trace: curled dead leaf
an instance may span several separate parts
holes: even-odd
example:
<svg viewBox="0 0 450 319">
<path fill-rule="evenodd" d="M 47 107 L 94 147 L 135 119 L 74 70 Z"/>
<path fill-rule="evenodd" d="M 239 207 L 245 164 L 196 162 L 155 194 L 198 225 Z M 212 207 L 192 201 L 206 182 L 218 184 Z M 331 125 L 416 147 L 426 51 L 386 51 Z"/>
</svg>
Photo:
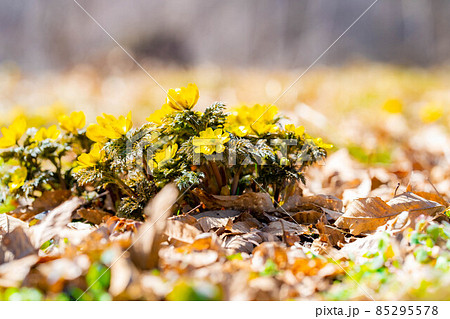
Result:
<svg viewBox="0 0 450 319">
<path fill-rule="evenodd" d="M 158 254 L 162 241 L 167 219 L 172 214 L 171 210 L 177 199 L 178 193 L 179 193 L 177 187 L 173 184 L 166 185 L 144 209 L 144 213 L 148 216 L 148 220 L 139 228 L 138 232 L 135 236 L 130 252 L 132 261 L 134 262 L 136 266 L 142 269 L 151 269 L 157 267 L 159 262 L 159 258 Z"/>
<path fill-rule="evenodd" d="M 72 196 L 72 192 L 69 190 L 56 190 L 52 191 L 46 191 L 38 198 L 34 200 L 30 206 L 20 207 L 16 208 L 11 214 L 13 216 L 21 219 L 22 220 L 27 220 L 36 215 L 47 210 L 51 210 L 60 205 L 67 200 Z"/>
<path fill-rule="evenodd" d="M 29 272 L 31 267 L 35 265 L 39 258 L 37 255 L 30 255 L 23 258 L 14 260 L 10 262 L 6 263 L 0 265 L 0 287 L 18 287 L 22 282 Z"/>
<path fill-rule="evenodd" d="M 281 219 L 278 220 L 270 223 L 269 224 L 269 225 L 260 230 L 263 232 L 266 232 L 274 236 L 282 236 L 283 232 L 287 232 L 297 234 L 297 235 L 310 234 L 310 230 L 306 227 L 293 222 L 286 221 Z"/>
<path fill-rule="evenodd" d="M 200 230 L 193 226 L 176 220 L 168 220 L 164 232 L 164 234 L 168 237 L 184 243 L 193 243 L 196 237 L 201 234 Z"/>
<path fill-rule="evenodd" d="M 386 223 L 390 219 L 398 214 L 396 211 L 387 204 L 379 197 L 370 197 L 355 200 L 350 203 L 345 212 L 335 223 L 336 226 L 341 228 L 350 230 L 351 234 L 356 235 L 366 232 L 370 232 L 375 230 L 380 226 Z"/>
<path fill-rule="evenodd" d="M 72 220 L 72 216 L 75 210 L 82 205 L 86 201 L 80 197 L 74 197 L 55 208 L 43 219 L 41 223 L 33 227 L 32 228 L 32 241 L 35 247 L 38 248 L 45 242 L 52 238 L 65 228 L 68 223 Z"/>
<path fill-rule="evenodd" d="M 77 211 L 78 215 L 81 217 L 94 224 L 101 224 L 103 220 L 107 218 L 112 216 L 112 215 L 108 213 L 98 209 L 87 209 L 83 208 L 78 210 Z"/>
<path fill-rule="evenodd" d="M 242 211 L 247 211 L 263 213 L 264 212 L 271 212 L 275 210 L 272 200 L 269 194 L 262 192 L 257 193 L 251 192 L 240 195 L 229 196 L 213 195 L 207 193 L 200 189 L 193 190 L 193 194 L 198 197 L 200 201 L 204 204 L 207 209 L 228 209 Z"/>
<path fill-rule="evenodd" d="M 414 212 L 419 214 L 430 215 L 432 216 L 437 213 L 445 210 L 446 206 L 434 201 L 425 199 L 414 193 L 406 192 L 402 194 L 395 197 L 386 203 L 396 212 L 399 213 L 405 211 Z"/>
<path fill-rule="evenodd" d="M 198 219 L 198 223 L 204 232 L 208 232 L 213 229 L 217 229 L 218 228 L 227 226 L 231 221 L 232 224 L 232 218 L 222 218 L 206 217 L 202 217 Z"/>
<path fill-rule="evenodd" d="M 288 198 L 281 208 L 284 211 L 293 212 L 295 211 L 316 210 L 320 211 L 320 208 L 325 208 L 334 211 L 342 211 L 343 207 L 342 201 L 338 198 L 334 196 L 330 195 L 318 195 L 303 197 L 299 195 L 295 195 Z"/>
</svg>

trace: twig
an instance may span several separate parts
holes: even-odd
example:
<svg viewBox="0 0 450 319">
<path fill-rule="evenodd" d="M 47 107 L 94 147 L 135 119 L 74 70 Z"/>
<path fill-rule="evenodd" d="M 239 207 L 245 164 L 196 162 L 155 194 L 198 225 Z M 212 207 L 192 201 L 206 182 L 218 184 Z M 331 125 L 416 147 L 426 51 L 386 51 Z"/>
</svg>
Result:
<svg viewBox="0 0 450 319">
<path fill-rule="evenodd" d="M 433 183 L 431 181 L 429 177 L 428 176 L 427 180 L 433 188 L 437 195 L 445 202 L 448 202 L 445 199 L 437 189 Z"/>
<path fill-rule="evenodd" d="M 397 192 L 401 184 L 400 183 L 399 181 L 398 183 L 394 193 L 394 198 L 397 194 Z"/>
<path fill-rule="evenodd" d="M 195 207 L 186 213 L 184 214 L 187 215 L 194 211 L 203 205 L 202 204 L 201 202 L 200 204 Z"/>
</svg>

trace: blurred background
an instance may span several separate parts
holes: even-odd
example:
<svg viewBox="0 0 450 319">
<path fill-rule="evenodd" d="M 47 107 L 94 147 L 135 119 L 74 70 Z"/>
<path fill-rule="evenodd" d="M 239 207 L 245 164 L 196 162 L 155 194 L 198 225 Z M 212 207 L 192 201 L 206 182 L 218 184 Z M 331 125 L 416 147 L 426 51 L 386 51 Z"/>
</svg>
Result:
<svg viewBox="0 0 450 319">
<path fill-rule="evenodd" d="M 160 1 L 76 0 L 104 29 L 99 26 L 72 0 L 43 0 L 29 1 L 1 0 L 0 5 L 0 96 L 1 124 L 6 125 L 15 117 L 26 114 L 31 125 L 54 124 L 57 115 L 72 110 L 84 110 L 91 122 L 102 112 L 118 115 L 133 110 L 133 122 L 138 125 L 163 104 L 166 94 L 106 33 L 115 38 L 164 89 L 183 86 L 194 81 L 200 89 L 199 110 L 218 99 L 231 107 L 240 104 L 276 104 L 289 121 L 304 125 L 310 133 L 321 136 L 338 147 L 345 147 L 362 161 L 390 162 L 398 145 L 422 146 L 447 155 L 450 164 L 449 142 L 450 68 L 450 0 L 379 0 L 287 93 L 282 93 L 372 4 L 374 0 L 231 0 L 227 1 L 173 0 Z M 422 136 L 432 136 L 432 142 Z"/>
<path fill-rule="evenodd" d="M 112 35 L 135 56 L 140 59 L 151 58 L 187 66 L 194 66 L 208 63 L 235 66 L 291 69 L 307 65 L 320 55 L 374 0 L 349 0 L 343 1 L 321 0 L 231 0 L 227 1 L 177 0 L 157 1 L 77 0 Z M 0 7 L 0 60 L 15 62 L 29 72 L 51 69 L 63 69 L 81 63 L 109 63 L 103 59 L 117 46 L 72 0 L 46 0 L 28 1 L 2 0 Z M 450 2 L 446 0 L 394 0 L 378 2 L 364 18 L 341 39 L 330 54 L 321 59 L 322 64 L 340 64 L 359 57 L 404 65 L 418 65 L 427 66 L 447 61 L 450 53 L 449 20 Z"/>
</svg>

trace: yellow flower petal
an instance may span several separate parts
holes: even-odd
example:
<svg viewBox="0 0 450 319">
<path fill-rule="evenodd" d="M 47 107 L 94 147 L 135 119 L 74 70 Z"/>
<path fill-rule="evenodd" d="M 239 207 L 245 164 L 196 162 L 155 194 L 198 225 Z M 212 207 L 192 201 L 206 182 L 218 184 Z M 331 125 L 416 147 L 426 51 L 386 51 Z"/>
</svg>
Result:
<svg viewBox="0 0 450 319">
<path fill-rule="evenodd" d="M 59 124 L 62 129 L 71 133 L 75 134 L 79 131 L 78 130 L 83 128 L 84 127 L 86 123 L 86 119 L 85 114 L 81 111 L 77 111 L 79 112 L 72 112 L 69 116 L 65 115 L 65 114 L 58 117 Z"/>
<path fill-rule="evenodd" d="M 199 98 L 199 91 L 197 85 L 190 82 L 187 87 L 178 88 L 174 89 L 169 89 L 167 96 L 166 103 L 168 106 L 177 111 L 189 110 L 193 108 L 197 102 Z"/>
<path fill-rule="evenodd" d="M 126 117 L 122 116 L 118 118 L 114 117 L 114 116 L 103 113 L 103 117 L 99 116 L 97 118 L 97 124 L 92 124 L 88 126 L 86 133 L 89 139 L 97 142 L 104 143 L 109 139 L 119 139 L 129 131 L 132 128 L 131 113 L 130 111 Z"/>
</svg>

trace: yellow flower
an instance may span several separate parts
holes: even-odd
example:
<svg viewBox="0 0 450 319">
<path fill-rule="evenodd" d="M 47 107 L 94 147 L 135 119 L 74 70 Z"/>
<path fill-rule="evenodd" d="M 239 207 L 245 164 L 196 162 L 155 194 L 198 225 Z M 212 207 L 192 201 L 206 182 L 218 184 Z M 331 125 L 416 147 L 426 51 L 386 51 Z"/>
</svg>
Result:
<svg viewBox="0 0 450 319">
<path fill-rule="evenodd" d="M 263 135 L 269 133 L 277 133 L 279 129 L 279 127 L 275 124 L 269 124 L 258 121 L 256 122 L 250 126 L 254 132 L 256 132 L 257 135 Z"/>
<path fill-rule="evenodd" d="M 13 191 L 24 185 L 27 175 L 27 169 L 24 167 L 19 166 L 15 166 L 12 170 L 13 174 L 9 183 L 8 184 L 9 190 Z"/>
<path fill-rule="evenodd" d="M 245 125 L 238 126 L 230 124 L 227 124 L 227 126 L 225 128 L 227 131 L 239 137 L 243 137 L 249 134 L 248 129 Z"/>
<path fill-rule="evenodd" d="M 86 168 L 93 167 L 103 160 L 105 153 L 100 143 L 95 143 L 91 148 L 90 152 L 86 154 L 86 153 L 80 155 L 77 160 L 77 166 L 74 171 L 78 171 L 81 169 Z"/>
<path fill-rule="evenodd" d="M 124 135 L 131 129 L 132 125 L 131 117 L 131 113 L 130 111 L 126 117 L 122 116 L 118 118 L 114 117 L 114 116 L 103 113 L 103 117 L 97 116 L 97 124 L 92 124 L 88 126 L 86 133 L 87 137 L 92 140 L 96 142 L 104 143 L 108 141 L 108 139 L 119 139 Z"/>
<path fill-rule="evenodd" d="M 154 124 L 161 125 L 164 118 L 169 114 L 173 113 L 175 111 L 167 104 L 165 104 L 161 107 L 162 108 L 157 110 L 153 113 L 147 118 L 145 119 L 149 122 L 156 123 Z"/>
<path fill-rule="evenodd" d="M 64 130 L 68 132 L 70 132 L 74 134 L 77 134 L 78 130 L 83 128 L 84 127 L 86 123 L 86 119 L 85 114 L 81 111 L 77 111 L 79 112 L 73 112 L 68 116 L 64 114 L 59 116 L 58 119 L 60 127 Z"/>
<path fill-rule="evenodd" d="M 444 110 L 442 106 L 437 104 L 429 103 L 421 108 L 420 113 L 420 117 L 423 123 L 430 123 L 434 122 L 438 120 L 443 116 Z"/>
<path fill-rule="evenodd" d="M 316 145 L 317 146 L 324 149 L 330 149 L 334 147 L 335 146 L 331 144 L 327 144 L 323 142 L 322 138 L 318 137 L 320 138 L 317 138 L 313 139 L 313 141 Z"/>
<path fill-rule="evenodd" d="M 208 128 L 204 131 L 200 132 L 200 137 L 194 137 L 193 144 L 195 147 L 194 151 L 197 153 L 202 153 L 208 155 L 210 155 L 215 152 L 218 153 L 222 153 L 225 149 L 224 144 L 228 142 L 230 138 L 229 137 L 229 133 L 223 132 L 223 129 L 217 129 L 213 131 L 212 128 Z"/>
<path fill-rule="evenodd" d="M 22 136 L 25 132 L 27 127 L 26 126 L 26 121 L 24 117 L 17 117 L 9 127 L 5 127 L 1 128 L 1 131 L 3 135 L 0 139 L 0 148 L 8 148 L 14 146 L 17 142 Z"/>
<path fill-rule="evenodd" d="M 276 117 L 278 110 L 276 106 L 270 105 L 263 105 L 257 104 L 251 107 L 249 107 L 244 105 L 240 107 L 232 109 L 227 121 L 231 124 L 227 125 L 227 130 L 241 137 L 253 133 L 260 135 L 268 133 L 275 133 L 279 130 L 276 124 Z"/>
<path fill-rule="evenodd" d="M 197 85 L 190 82 L 187 87 L 183 87 L 169 90 L 167 95 L 166 104 L 173 109 L 179 111 L 185 110 L 189 110 L 193 108 L 197 102 L 199 98 L 199 91 Z"/>
<path fill-rule="evenodd" d="M 403 108 L 403 104 L 401 100 L 397 99 L 388 99 L 384 104 L 382 108 L 387 112 L 393 114 L 403 113 L 402 112 Z"/>
<path fill-rule="evenodd" d="M 48 128 L 41 128 L 37 131 L 35 135 L 32 139 L 32 141 L 38 142 L 48 139 L 54 140 L 58 138 L 61 132 L 57 129 L 56 125 L 53 125 Z"/>
<path fill-rule="evenodd" d="M 165 145 L 162 150 L 159 151 L 155 153 L 151 163 L 150 164 L 152 165 L 153 169 L 157 168 L 161 168 L 166 162 L 175 157 L 176 153 L 178 149 L 178 145 L 176 143 L 174 144 Z"/>
<path fill-rule="evenodd" d="M 287 132 L 294 133 L 296 137 L 302 137 L 305 132 L 305 130 L 304 126 L 300 126 L 296 128 L 295 125 L 291 124 L 287 124 L 286 126 L 285 124 L 285 131 Z"/>
</svg>

